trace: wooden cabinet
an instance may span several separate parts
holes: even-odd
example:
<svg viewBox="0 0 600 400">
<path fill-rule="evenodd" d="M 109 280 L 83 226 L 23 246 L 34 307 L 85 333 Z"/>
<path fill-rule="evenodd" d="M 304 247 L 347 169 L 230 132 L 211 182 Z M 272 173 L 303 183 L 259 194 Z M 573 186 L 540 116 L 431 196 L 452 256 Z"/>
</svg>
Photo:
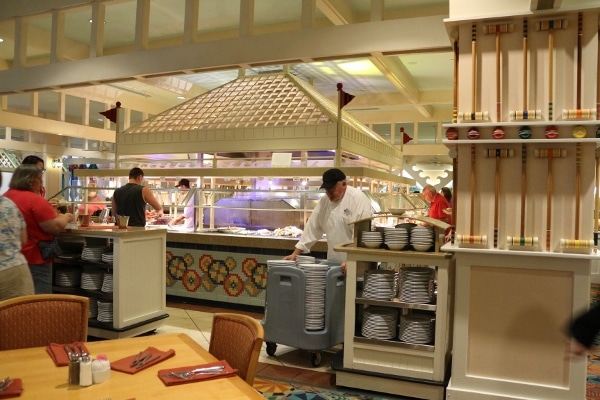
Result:
<svg viewBox="0 0 600 400">
<path fill-rule="evenodd" d="M 70 230 L 59 235 L 59 239 L 63 245 L 66 254 L 73 254 L 72 258 L 55 258 L 53 269 L 55 275 L 66 268 L 89 271 L 112 272 L 112 292 L 108 291 L 82 289 L 81 285 L 72 287 L 53 286 L 54 292 L 76 294 L 90 297 L 90 301 L 112 302 L 112 322 L 102 322 L 95 318 L 90 318 L 88 335 L 108 339 L 134 336 L 157 329 L 169 315 L 165 313 L 166 304 L 165 283 L 166 229 L 130 228 L 126 230 L 114 229 L 81 229 Z M 104 242 L 112 253 L 112 262 L 92 261 L 80 258 L 86 241 L 95 243 Z"/>
</svg>

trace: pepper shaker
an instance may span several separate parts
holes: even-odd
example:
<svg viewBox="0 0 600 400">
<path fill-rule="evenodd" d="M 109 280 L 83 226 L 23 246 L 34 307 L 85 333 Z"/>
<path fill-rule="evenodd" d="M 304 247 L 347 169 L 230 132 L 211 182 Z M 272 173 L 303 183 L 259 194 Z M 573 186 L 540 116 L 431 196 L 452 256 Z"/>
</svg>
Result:
<svg viewBox="0 0 600 400">
<path fill-rule="evenodd" d="M 71 385 L 79 385 L 80 377 L 80 360 L 78 355 L 70 353 L 69 358 L 68 383 Z"/>
</svg>

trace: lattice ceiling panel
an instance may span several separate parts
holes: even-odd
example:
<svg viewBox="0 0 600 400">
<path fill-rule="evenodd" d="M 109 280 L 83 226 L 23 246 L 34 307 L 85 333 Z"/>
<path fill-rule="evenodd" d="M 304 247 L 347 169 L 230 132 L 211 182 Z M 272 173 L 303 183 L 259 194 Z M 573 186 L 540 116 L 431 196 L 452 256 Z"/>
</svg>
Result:
<svg viewBox="0 0 600 400">
<path fill-rule="evenodd" d="M 223 85 L 141 123 L 140 125 L 128 129 L 125 133 L 150 133 L 154 132 L 223 129 L 313 125 L 333 123 L 329 113 L 325 111 L 333 108 L 332 104 L 319 104 L 303 91 L 293 78 L 285 74 L 275 74 L 273 75 L 258 75 L 241 78 Z M 330 103 L 326 98 L 318 100 Z"/>
</svg>

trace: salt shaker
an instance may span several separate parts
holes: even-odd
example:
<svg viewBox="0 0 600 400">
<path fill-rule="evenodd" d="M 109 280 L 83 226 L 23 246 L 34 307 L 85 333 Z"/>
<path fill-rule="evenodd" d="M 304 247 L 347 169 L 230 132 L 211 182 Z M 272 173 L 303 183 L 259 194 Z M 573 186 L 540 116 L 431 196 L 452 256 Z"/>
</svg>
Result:
<svg viewBox="0 0 600 400">
<path fill-rule="evenodd" d="M 91 358 L 87 355 L 84 354 L 81 358 L 80 365 L 79 385 L 84 387 L 92 385 L 92 365 Z"/>
<path fill-rule="evenodd" d="M 68 381 L 69 385 L 79 385 L 80 377 L 80 360 L 78 355 L 74 354 L 69 354 L 69 360 Z"/>
</svg>

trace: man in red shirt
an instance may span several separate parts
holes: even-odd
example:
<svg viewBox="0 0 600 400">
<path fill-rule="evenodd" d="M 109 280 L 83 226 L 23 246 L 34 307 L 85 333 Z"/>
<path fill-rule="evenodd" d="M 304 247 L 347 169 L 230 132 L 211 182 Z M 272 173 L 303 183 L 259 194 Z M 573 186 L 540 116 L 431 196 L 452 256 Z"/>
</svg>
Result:
<svg viewBox="0 0 600 400">
<path fill-rule="evenodd" d="M 422 191 L 423 197 L 426 201 L 430 203 L 429 217 L 437 219 L 445 222 L 451 225 L 451 215 L 446 214 L 445 210 L 450 208 L 450 204 L 442 194 L 438 193 L 434 186 L 430 185 L 426 185 Z"/>
</svg>

